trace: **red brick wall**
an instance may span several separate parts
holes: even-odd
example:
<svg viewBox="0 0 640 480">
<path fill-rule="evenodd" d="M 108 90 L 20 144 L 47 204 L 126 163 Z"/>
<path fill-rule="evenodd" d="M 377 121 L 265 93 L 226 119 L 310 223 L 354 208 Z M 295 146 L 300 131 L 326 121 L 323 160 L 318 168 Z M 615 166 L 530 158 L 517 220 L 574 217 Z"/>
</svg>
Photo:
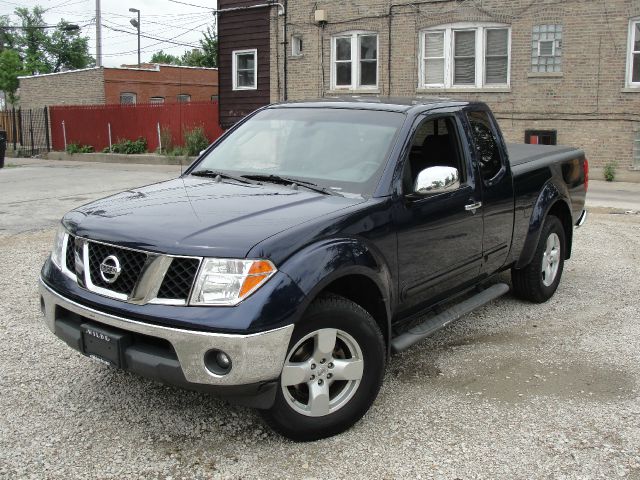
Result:
<svg viewBox="0 0 640 480">
<path fill-rule="evenodd" d="M 120 104 L 120 93 L 135 93 L 137 97 L 137 103 L 148 103 L 152 97 L 165 97 L 165 103 L 176 103 L 178 94 L 190 94 L 192 102 L 210 101 L 213 95 L 218 95 L 218 70 L 166 66 L 162 65 L 159 69 L 151 68 L 142 70 L 134 69 L 104 68 L 105 94 L 105 104 Z"/>
</svg>

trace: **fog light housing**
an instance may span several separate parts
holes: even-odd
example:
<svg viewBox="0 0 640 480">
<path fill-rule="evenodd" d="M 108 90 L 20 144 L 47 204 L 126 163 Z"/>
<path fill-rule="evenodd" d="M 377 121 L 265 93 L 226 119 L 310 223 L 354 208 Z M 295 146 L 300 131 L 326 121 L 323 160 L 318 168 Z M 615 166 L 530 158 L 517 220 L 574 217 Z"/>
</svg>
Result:
<svg viewBox="0 0 640 480">
<path fill-rule="evenodd" d="M 228 354 L 220 350 L 213 349 L 208 351 L 205 355 L 204 360 L 206 368 L 212 373 L 216 375 L 224 375 L 228 374 L 231 370 L 232 366 L 232 361 Z"/>
</svg>

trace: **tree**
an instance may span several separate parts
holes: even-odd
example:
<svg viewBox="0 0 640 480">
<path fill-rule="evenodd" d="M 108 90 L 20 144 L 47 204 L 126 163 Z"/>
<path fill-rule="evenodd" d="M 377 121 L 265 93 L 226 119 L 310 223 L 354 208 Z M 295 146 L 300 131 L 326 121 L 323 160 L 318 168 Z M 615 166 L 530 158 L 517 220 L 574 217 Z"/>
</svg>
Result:
<svg viewBox="0 0 640 480">
<path fill-rule="evenodd" d="M 208 27 L 205 33 L 203 31 L 203 37 L 200 41 L 201 48 L 196 48 L 186 51 L 180 56 L 171 55 L 161 50 L 153 54 L 151 58 L 151 63 L 158 63 L 172 65 L 200 67 L 217 67 L 217 55 L 218 41 L 212 27 Z"/>
<path fill-rule="evenodd" d="M 179 57 L 166 53 L 162 49 L 152 55 L 150 63 L 154 63 L 172 65 L 180 65 L 180 61 Z"/>
<path fill-rule="evenodd" d="M 22 62 L 17 52 L 13 50 L 5 49 L 0 54 L 0 91 L 5 92 L 6 101 L 11 104 L 15 104 L 18 98 L 17 98 L 16 94 L 19 84 L 18 76 L 22 74 Z"/>
<path fill-rule="evenodd" d="M 47 56 L 48 66 L 52 72 L 58 72 L 62 70 L 79 69 L 86 68 L 95 65 L 95 61 L 88 53 L 88 37 L 81 37 L 77 30 L 72 30 L 68 22 L 61 20 L 54 31 L 48 39 L 47 48 Z"/>
</svg>

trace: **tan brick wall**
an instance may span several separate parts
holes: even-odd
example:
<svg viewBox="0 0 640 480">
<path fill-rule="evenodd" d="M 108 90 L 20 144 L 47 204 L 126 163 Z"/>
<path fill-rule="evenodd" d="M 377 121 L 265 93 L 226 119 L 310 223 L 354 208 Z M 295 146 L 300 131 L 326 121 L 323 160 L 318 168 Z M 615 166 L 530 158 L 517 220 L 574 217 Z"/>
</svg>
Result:
<svg viewBox="0 0 640 480">
<path fill-rule="evenodd" d="M 40 108 L 45 106 L 60 105 L 100 104 L 105 102 L 104 79 L 104 72 L 102 68 L 95 68 L 86 70 L 22 78 L 20 79 L 19 104 L 23 109 L 32 108 Z"/>
<path fill-rule="evenodd" d="M 407 4 L 394 7 L 389 16 L 389 0 L 300 0 L 289 3 L 287 41 L 294 35 L 302 35 L 304 48 L 303 57 L 291 57 L 288 47 L 288 98 L 299 99 L 330 95 L 330 40 L 332 35 L 352 30 L 371 30 L 379 34 L 379 95 L 403 96 L 437 95 L 485 101 L 494 109 L 509 142 L 522 142 L 526 128 L 558 129 L 558 142 L 584 148 L 594 167 L 616 162 L 619 168 L 628 169 L 632 166 L 634 132 L 640 128 L 640 92 L 624 89 L 629 18 L 640 16 L 640 0 L 577 1 L 483 0 L 479 9 L 471 2 L 392 2 Z M 437 25 L 463 21 L 504 23 L 511 26 L 511 61 L 510 90 L 502 92 L 446 90 L 428 91 L 418 90 L 419 31 Z M 533 25 L 563 24 L 562 77 L 538 77 L 531 75 L 531 46 Z M 274 15 L 272 25 L 272 101 L 281 98 L 282 88 L 277 90 L 278 71 L 275 67 L 275 28 L 282 29 L 282 18 Z M 327 10 L 329 22 L 323 29 L 314 23 L 313 14 L 315 8 Z M 391 22 L 391 52 L 389 52 L 389 22 Z M 389 79 L 389 54 L 391 54 L 391 79 Z M 279 45 L 280 65 L 283 48 Z"/>
</svg>

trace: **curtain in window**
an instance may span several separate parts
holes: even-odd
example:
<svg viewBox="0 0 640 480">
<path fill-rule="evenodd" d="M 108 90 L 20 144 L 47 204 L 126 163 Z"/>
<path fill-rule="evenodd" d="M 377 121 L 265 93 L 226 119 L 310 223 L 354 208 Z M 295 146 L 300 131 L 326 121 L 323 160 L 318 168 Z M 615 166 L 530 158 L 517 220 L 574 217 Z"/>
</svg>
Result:
<svg viewBox="0 0 640 480">
<path fill-rule="evenodd" d="M 476 31 L 454 31 L 454 84 L 461 85 L 475 85 L 475 43 Z"/>
</svg>

